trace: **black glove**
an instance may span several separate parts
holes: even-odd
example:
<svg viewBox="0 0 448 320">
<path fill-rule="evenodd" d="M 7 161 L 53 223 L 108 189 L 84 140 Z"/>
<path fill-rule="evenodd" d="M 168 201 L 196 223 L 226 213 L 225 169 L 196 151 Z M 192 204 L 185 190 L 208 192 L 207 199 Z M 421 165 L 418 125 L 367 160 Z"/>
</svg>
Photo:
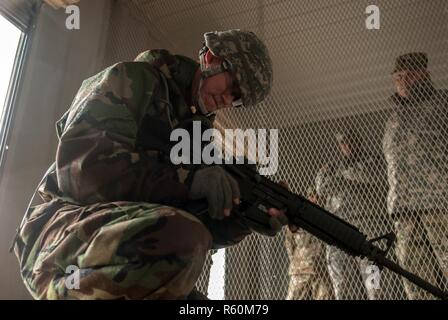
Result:
<svg viewBox="0 0 448 320">
<path fill-rule="evenodd" d="M 233 201 L 241 196 L 238 184 L 235 179 L 220 166 L 213 166 L 201 169 L 195 172 L 189 192 L 188 198 L 192 200 L 206 199 L 208 203 L 208 207 L 209 215 L 214 219 L 221 220 L 225 217 L 224 210 L 228 209 L 229 215 L 233 205 Z"/>
</svg>

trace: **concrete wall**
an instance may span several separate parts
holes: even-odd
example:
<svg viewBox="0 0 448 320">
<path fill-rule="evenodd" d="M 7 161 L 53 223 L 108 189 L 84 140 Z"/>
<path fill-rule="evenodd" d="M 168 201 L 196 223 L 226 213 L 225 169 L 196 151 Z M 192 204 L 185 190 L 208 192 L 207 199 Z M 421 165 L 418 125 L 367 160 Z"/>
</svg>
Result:
<svg viewBox="0 0 448 320">
<path fill-rule="evenodd" d="M 9 246 L 35 187 L 48 167 L 54 159 L 57 142 L 55 122 L 69 106 L 83 79 L 92 75 L 99 71 L 104 52 L 105 36 L 108 25 L 110 10 L 110 0 L 96 0 L 94 1 L 81 1 L 80 5 L 81 21 L 80 30 L 67 30 L 65 26 L 66 15 L 64 10 L 55 10 L 46 5 L 43 6 L 38 19 L 24 73 L 24 79 L 16 106 L 8 143 L 9 148 L 6 155 L 0 187 L 0 299 L 29 299 L 30 297 L 20 278 L 16 256 L 7 252 Z"/>
</svg>

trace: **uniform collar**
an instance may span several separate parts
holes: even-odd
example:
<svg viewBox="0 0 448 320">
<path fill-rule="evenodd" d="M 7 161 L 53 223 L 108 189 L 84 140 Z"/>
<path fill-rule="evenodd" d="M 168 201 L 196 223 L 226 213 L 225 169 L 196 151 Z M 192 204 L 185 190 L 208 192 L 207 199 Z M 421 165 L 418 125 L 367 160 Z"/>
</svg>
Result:
<svg viewBox="0 0 448 320">
<path fill-rule="evenodd" d="M 199 67 L 199 63 L 185 56 L 171 54 L 168 50 L 162 49 L 158 49 L 154 50 L 150 50 L 140 53 L 134 61 L 139 62 L 146 62 L 160 71 L 169 79 L 173 79 L 182 94 L 183 93 L 190 88 L 196 71 Z"/>
<path fill-rule="evenodd" d="M 146 62 L 157 69 L 164 74 L 170 88 L 170 96 L 173 96 L 172 102 L 176 118 L 180 121 L 190 118 L 194 116 L 200 116 L 199 111 L 196 115 L 192 110 L 191 101 L 191 88 L 196 72 L 199 67 L 199 63 L 188 57 L 181 55 L 172 55 L 169 51 L 162 49 L 158 49 L 154 50 L 149 50 L 142 53 L 134 60 L 138 62 Z M 213 122 L 215 115 L 212 114 L 206 117 Z"/>
</svg>

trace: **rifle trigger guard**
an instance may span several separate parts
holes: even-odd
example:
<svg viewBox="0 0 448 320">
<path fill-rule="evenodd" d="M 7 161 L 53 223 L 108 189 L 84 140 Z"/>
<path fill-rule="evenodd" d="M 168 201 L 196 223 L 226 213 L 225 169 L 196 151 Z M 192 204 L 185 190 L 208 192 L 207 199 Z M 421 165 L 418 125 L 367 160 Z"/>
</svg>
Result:
<svg viewBox="0 0 448 320">
<path fill-rule="evenodd" d="M 391 233 L 388 233 L 379 237 L 369 240 L 369 243 L 373 245 L 374 244 L 379 242 L 382 240 L 386 240 L 386 249 L 382 250 L 378 250 L 380 254 L 384 257 L 388 254 L 389 251 L 392 247 L 396 239 L 394 232 L 389 232 Z"/>
</svg>

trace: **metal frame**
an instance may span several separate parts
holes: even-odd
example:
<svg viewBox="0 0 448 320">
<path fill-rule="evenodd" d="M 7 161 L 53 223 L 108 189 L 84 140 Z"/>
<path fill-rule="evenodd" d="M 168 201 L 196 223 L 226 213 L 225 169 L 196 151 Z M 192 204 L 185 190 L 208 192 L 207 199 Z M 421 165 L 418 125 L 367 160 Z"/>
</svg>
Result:
<svg viewBox="0 0 448 320">
<path fill-rule="evenodd" d="M 35 5 L 34 11 L 35 11 L 27 30 L 24 30 L 17 25 L 13 20 L 4 17 L 21 30 L 22 34 L 17 49 L 14 64 L 7 93 L 4 104 L 4 113 L 0 125 L 0 182 L 3 175 L 4 165 L 8 149 L 8 143 L 11 132 L 11 126 L 14 120 L 19 94 L 23 84 L 24 72 L 32 43 L 33 38 L 36 25 L 42 3 L 42 1 L 38 1 Z"/>
</svg>

